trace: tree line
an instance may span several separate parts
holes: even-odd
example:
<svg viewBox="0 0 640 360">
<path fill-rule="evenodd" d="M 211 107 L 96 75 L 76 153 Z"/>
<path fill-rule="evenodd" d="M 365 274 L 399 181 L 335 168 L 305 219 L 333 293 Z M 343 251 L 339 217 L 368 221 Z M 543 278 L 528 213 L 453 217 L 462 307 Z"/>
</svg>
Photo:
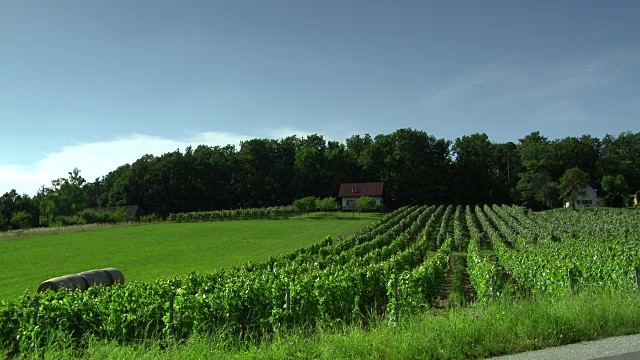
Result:
<svg viewBox="0 0 640 360">
<path fill-rule="evenodd" d="M 475 204 L 486 203 L 523 205 L 535 209 L 559 206 L 561 194 L 574 185 L 590 183 L 599 189 L 598 195 L 610 206 L 623 206 L 629 203 L 630 195 L 640 191 L 640 133 L 626 132 L 617 136 L 607 135 L 601 139 L 588 135 L 551 140 L 535 131 L 516 142 L 495 143 L 482 133 L 463 136 L 452 141 L 438 138 L 416 129 L 400 129 L 390 134 L 370 135 L 353 135 L 344 142 L 326 140 L 323 136 L 315 134 L 304 137 L 292 136 L 281 139 L 255 139 L 244 141 L 239 145 L 213 146 L 201 145 L 158 155 L 146 154 L 131 164 L 125 164 L 92 182 L 86 181 L 75 168 L 67 178 L 54 179 L 49 187 L 43 186 L 33 197 L 11 190 L 0 197 L 0 231 L 22 228 L 57 225 L 87 209 L 135 204 L 164 218 L 170 213 L 288 205 L 307 196 L 336 197 L 341 183 L 383 181 L 385 185 L 385 205 L 392 208 L 412 204 Z"/>
</svg>

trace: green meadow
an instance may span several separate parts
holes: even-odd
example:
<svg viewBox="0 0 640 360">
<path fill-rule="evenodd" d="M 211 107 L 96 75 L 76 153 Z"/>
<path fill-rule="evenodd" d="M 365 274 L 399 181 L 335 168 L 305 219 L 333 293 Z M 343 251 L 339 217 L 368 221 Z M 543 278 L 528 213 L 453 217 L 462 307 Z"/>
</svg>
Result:
<svg viewBox="0 0 640 360">
<path fill-rule="evenodd" d="M 292 285 L 292 321 L 277 311 L 286 298 L 279 277 L 290 274 L 270 268 L 208 279 L 196 274 L 191 282 L 180 281 L 170 286 L 163 280 L 146 289 L 138 285 L 78 293 L 42 294 L 37 327 L 32 326 L 31 297 L 0 303 L 0 358 L 77 359 L 292 359 L 455 359 L 482 358 L 640 332 L 640 292 L 631 281 L 624 286 L 588 282 L 586 277 L 571 291 L 535 292 L 521 287 L 527 278 L 503 283 L 496 295 L 482 299 L 469 293 L 473 281 L 469 270 L 482 271 L 483 261 L 506 261 L 536 251 L 551 270 L 565 263 L 552 260 L 560 254 L 579 250 L 576 246 L 558 247 L 580 235 L 585 247 L 606 240 L 613 252 L 616 238 L 623 233 L 631 251 L 637 250 L 637 238 L 625 234 L 637 232 L 635 213 L 613 211 L 551 212 L 532 215 L 518 208 L 479 206 L 474 209 L 450 206 L 403 208 L 372 227 L 370 234 L 344 238 L 338 245 L 320 248 L 282 261 L 292 262 L 297 276 Z M 196 271 L 201 273 L 267 259 L 320 241 L 328 235 L 338 238 L 374 222 L 381 215 L 315 214 L 283 220 L 256 220 L 66 228 L 0 234 L 0 300 L 14 298 L 25 292 L 32 294 L 39 283 L 46 278 L 102 267 L 118 267 L 130 281 L 150 281 Z M 431 271 L 402 273 L 420 277 L 421 283 L 434 284 L 433 275 L 443 279 L 424 308 L 411 308 L 413 302 L 399 302 L 398 293 L 418 295 L 402 275 L 395 296 L 395 307 L 379 313 L 374 301 L 370 312 L 337 312 L 355 302 L 349 290 L 364 291 L 382 289 L 390 277 L 378 276 L 372 264 L 410 263 L 412 258 L 397 255 L 414 253 L 418 247 L 406 246 L 408 238 L 426 249 L 426 260 L 415 264 Z M 537 231 L 544 231 L 547 223 L 566 238 L 559 242 L 515 243 L 528 251 L 501 249 L 513 228 L 524 233 L 539 215 L 545 220 Z M 272 304 L 273 324 L 251 331 L 261 304 Z M 304 272 L 310 259 L 338 268 L 335 272 Z M 295 305 L 317 299 L 318 312 L 309 312 L 306 320 L 296 323 L 295 316 L 303 317 L 309 307 Z M 600 225 L 606 222 L 616 225 L 600 229 L 597 239 L 584 224 Z M 448 256 L 448 271 L 436 275 L 437 261 Z M 385 249 L 403 249 L 383 259 Z M 224 287 L 206 287 L 218 280 L 225 280 Z M 436 253 L 432 250 L 439 238 L 445 239 Z M 143 332 L 158 322 L 155 334 Z M 355 260 L 342 265 L 345 253 Z M 613 257 L 633 261 L 638 255 Z M 387 305 L 394 301 L 388 290 L 381 291 L 389 296 Z M 208 326 L 188 328 L 197 321 Z M 610 262 L 600 261 L 594 264 L 605 267 Z M 541 252 L 552 245 L 555 252 Z M 484 232 L 492 240 L 482 242 Z M 358 276 L 341 276 L 352 271 Z M 549 276 L 566 271 L 550 271 Z M 506 227 L 506 218 L 513 227 Z"/>
<path fill-rule="evenodd" d="M 335 238 L 355 231 L 379 218 L 378 214 L 331 214 L 325 218 L 323 214 L 317 213 L 310 216 L 294 217 L 284 220 L 258 220 L 145 224 L 98 228 L 84 231 L 78 230 L 47 232 L 0 237 L 0 301 L 15 298 L 25 293 L 34 293 L 40 283 L 47 279 L 97 268 L 114 267 L 122 271 L 127 281 L 145 281 L 193 272 L 207 272 L 226 267 L 232 267 L 251 261 L 256 262 L 318 242 L 329 235 Z"/>
</svg>

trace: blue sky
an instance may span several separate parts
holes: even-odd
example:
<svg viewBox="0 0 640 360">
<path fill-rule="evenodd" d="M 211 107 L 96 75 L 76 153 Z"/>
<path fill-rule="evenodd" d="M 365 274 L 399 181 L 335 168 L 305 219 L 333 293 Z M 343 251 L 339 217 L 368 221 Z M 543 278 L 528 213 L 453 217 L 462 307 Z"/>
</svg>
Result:
<svg viewBox="0 0 640 360">
<path fill-rule="evenodd" d="M 343 141 L 353 134 L 381 134 L 408 126 L 448 140 L 477 132 L 487 133 L 493 142 L 515 141 L 536 130 L 551 139 L 588 134 L 599 136 L 640 130 L 640 1 L 280 1 L 212 1 L 112 0 L 0 1 L 0 193 L 14 188 L 28 195 L 78 166 L 89 181 L 147 153 L 157 155 L 196 144 L 222 145 L 252 138 L 280 138 L 292 134 L 321 134 L 330 139 Z"/>
</svg>

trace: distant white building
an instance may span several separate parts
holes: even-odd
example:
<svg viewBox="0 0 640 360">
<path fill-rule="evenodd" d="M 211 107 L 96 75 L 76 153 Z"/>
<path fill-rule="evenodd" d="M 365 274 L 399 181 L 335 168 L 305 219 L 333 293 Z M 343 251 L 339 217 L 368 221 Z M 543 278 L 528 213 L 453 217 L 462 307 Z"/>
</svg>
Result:
<svg viewBox="0 0 640 360">
<path fill-rule="evenodd" d="M 376 207 L 382 207 L 383 202 L 382 198 L 383 196 L 384 182 L 376 182 L 374 183 L 345 183 L 340 185 L 338 197 L 341 198 L 342 210 L 349 211 L 354 211 L 356 208 L 356 202 L 359 197 L 366 196 L 374 198 L 376 202 Z"/>
<path fill-rule="evenodd" d="M 572 199 L 576 200 L 575 201 L 575 209 L 581 208 L 598 207 L 597 194 L 597 190 L 590 185 L 586 185 L 586 186 L 578 191 L 574 194 L 577 191 L 573 187 L 569 188 L 561 197 L 563 200 L 564 208 L 570 208 Z"/>
</svg>

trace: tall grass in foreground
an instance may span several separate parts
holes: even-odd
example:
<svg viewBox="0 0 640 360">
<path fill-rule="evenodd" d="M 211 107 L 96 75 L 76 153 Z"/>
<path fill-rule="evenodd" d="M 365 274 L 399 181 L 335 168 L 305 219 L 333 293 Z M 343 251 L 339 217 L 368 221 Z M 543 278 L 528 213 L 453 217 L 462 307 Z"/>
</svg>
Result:
<svg viewBox="0 0 640 360">
<path fill-rule="evenodd" d="M 60 344 L 54 344 L 42 353 L 30 355 L 46 359 L 78 357 L 101 359 L 168 359 L 239 358 L 274 359 L 302 358 L 311 359 L 343 359 L 360 358 L 383 359 L 451 359 L 481 358 L 530 350 L 613 336 L 640 333 L 640 291 L 610 291 L 586 291 L 578 294 L 553 297 L 542 297 L 518 300 L 504 299 L 467 308 L 457 307 L 442 311 L 431 310 L 410 318 L 404 318 L 396 327 L 380 320 L 367 331 L 357 326 L 322 328 L 308 334 L 294 332 L 287 334 L 282 333 L 262 344 L 233 341 L 222 335 L 195 336 L 185 342 L 164 349 L 157 343 L 149 342 L 134 346 L 122 347 L 113 343 L 90 343 L 87 349 L 80 352 L 60 348 Z"/>
</svg>

